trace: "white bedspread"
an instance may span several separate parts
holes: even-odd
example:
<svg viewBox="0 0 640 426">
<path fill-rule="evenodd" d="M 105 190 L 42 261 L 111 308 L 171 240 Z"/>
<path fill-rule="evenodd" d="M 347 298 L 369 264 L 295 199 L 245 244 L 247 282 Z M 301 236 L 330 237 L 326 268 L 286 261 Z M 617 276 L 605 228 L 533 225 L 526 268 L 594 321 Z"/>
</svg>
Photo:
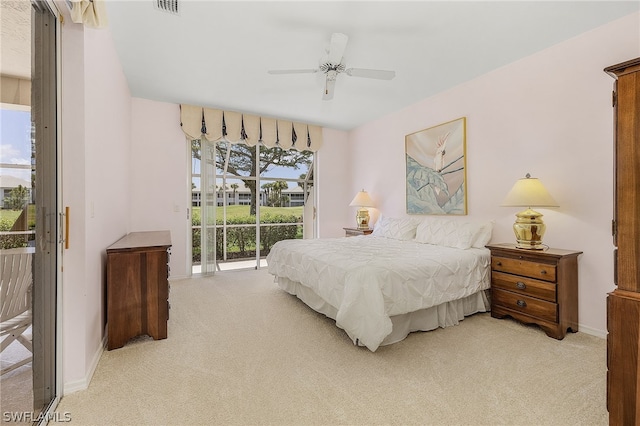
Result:
<svg viewBox="0 0 640 426">
<path fill-rule="evenodd" d="M 336 325 L 344 329 L 353 341 L 358 341 L 374 352 L 392 329 L 391 316 L 408 313 L 465 297 L 490 287 L 490 253 L 488 249 L 470 249 L 464 250 L 409 241 L 402 241 L 369 235 L 328 239 L 284 240 L 275 244 L 267 257 L 268 271 L 274 275 L 288 278 L 310 288 L 338 310 Z"/>
</svg>

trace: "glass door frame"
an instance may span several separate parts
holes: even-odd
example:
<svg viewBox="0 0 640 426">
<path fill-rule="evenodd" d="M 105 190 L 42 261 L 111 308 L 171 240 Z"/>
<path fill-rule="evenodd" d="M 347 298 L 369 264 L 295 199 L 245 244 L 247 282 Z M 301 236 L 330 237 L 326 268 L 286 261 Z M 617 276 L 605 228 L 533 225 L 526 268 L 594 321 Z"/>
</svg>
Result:
<svg viewBox="0 0 640 426">
<path fill-rule="evenodd" d="M 44 259 L 35 262 L 35 268 L 42 268 L 34 271 L 34 287 L 41 285 L 43 312 L 36 312 L 35 299 L 33 316 L 34 356 L 33 365 L 34 377 L 34 410 L 42 408 L 35 420 L 35 424 L 47 424 L 48 420 L 56 419 L 55 410 L 61 398 L 63 390 L 62 301 L 61 295 L 62 281 L 63 249 L 62 228 L 65 219 L 62 213 L 62 145 L 61 104 L 62 94 L 61 33 L 62 15 L 53 0 L 31 0 L 33 11 L 37 8 L 41 12 L 32 12 L 32 16 L 41 13 L 45 14 L 42 24 L 55 23 L 55 28 L 44 34 L 44 28 L 34 28 L 38 23 L 36 19 L 32 20 L 32 70 L 34 55 L 39 53 L 49 61 L 47 68 L 35 70 L 43 80 L 44 92 L 42 105 L 36 105 L 32 102 L 32 119 L 34 106 L 43 108 L 42 115 L 46 115 L 55 126 L 54 132 L 49 129 L 48 137 L 56 145 L 45 154 L 46 165 L 36 162 L 36 166 L 49 175 L 55 175 L 54 195 L 45 203 L 56 207 L 46 214 L 48 229 L 52 231 L 50 236 L 36 234 L 36 246 L 47 244 L 49 252 L 53 254 Z M 35 386 L 36 362 L 38 356 L 43 356 L 44 371 L 54 376 L 45 377 L 43 385 L 50 390 L 43 389 L 49 399 L 42 401 L 41 407 L 35 407 L 37 399 Z M 41 337 L 44 341 L 36 344 L 36 315 L 42 315 L 37 321 L 55 321 L 55 325 L 46 327 L 45 335 Z M 35 31 L 40 31 L 47 45 L 39 52 L 35 47 L 34 37 Z M 41 345 L 52 350 L 47 354 L 36 355 L 36 349 Z M 36 194 L 47 190 L 37 187 L 35 200 L 42 200 L 43 194 Z M 36 182 L 43 182 L 43 174 L 36 171 Z M 45 132 L 36 128 L 36 147 L 39 143 L 37 138 Z M 37 280 L 38 275 L 47 277 L 38 284 Z M 45 223 L 38 224 L 38 219 L 35 226 L 41 230 Z M 55 91 L 51 90 L 50 84 L 55 84 Z M 42 222 L 42 215 L 38 210 L 38 216 Z M 36 204 L 36 209 L 43 207 Z M 50 356 L 56 357 L 51 361 Z M 55 51 L 49 52 L 52 47 Z"/>
</svg>

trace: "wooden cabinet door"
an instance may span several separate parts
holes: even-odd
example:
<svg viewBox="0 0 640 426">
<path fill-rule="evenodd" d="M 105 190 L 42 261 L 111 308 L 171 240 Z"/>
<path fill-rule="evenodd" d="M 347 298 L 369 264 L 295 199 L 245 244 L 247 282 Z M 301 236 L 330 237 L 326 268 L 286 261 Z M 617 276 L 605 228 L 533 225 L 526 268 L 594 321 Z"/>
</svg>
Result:
<svg viewBox="0 0 640 426">
<path fill-rule="evenodd" d="M 609 333 L 607 339 L 607 407 L 609 411 L 609 424 L 614 425 L 632 425 L 640 423 L 640 361 L 638 348 L 640 347 L 640 269 L 639 265 L 640 253 L 640 58 L 606 68 L 605 72 L 616 78 L 613 97 L 614 111 L 614 217 L 613 221 L 614 251 L 614 279 L 617 289 L 609 295 L 607 303 L 607 327 Z"/>
</svg>

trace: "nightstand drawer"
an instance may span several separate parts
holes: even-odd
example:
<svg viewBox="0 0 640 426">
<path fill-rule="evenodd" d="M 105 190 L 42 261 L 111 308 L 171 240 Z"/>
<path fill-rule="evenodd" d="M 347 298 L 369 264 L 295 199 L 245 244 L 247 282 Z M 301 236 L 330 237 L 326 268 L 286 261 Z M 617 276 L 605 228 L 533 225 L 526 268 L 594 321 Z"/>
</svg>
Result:
<svg viewBox="0 0 640 426">
<path fill-rule="evenodd" d="M 551 282 L 556 282 L 556 266 L 554 265 L 510 258 L 493 256 L 491 260 L 493 270 L 525 276 Z"/>
<path fill-rule="evenodd" d="M 374 229 L 369 229 L 349 228 L 343 228 L 345 231 L 345 236 L 347 237 L 363 235 L 368 235 L 372 233 Z"/>
<path fill-rule="evenodd" d="M 529 297 L 519 294 L 494 288 L 492 290 L 492 302 L 503 307 L 516 311 L 544 320 L 551 322 L 557 322 L 557 304 Z"/>
<path fill-rule="evenodd" d="M 492 271 L 492 287 L 502 289 L 521 294 L 546 300 L 554 303 L 557 301 L 556 294 L 556 284 L 510 274 L 494 271 Z"/>
</svg>

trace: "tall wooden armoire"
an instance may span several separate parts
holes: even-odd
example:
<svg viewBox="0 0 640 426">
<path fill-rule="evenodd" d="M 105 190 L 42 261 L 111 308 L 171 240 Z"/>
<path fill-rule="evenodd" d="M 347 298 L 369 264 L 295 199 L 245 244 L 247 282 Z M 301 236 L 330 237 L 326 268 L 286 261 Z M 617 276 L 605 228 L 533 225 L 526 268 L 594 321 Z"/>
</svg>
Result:
<svg viewBox="0 0 640 426">
<path fill-rule="evenodd" d="M 614 116 L 614 214 L 612 226 L 614 245 L 614 282 L 617 287 L 607 298 L 607 325 L 608 329 L 607 346 L 607 405 L 610 425 L 640 425 L 640 269 L 639 265 L 640 253 L 640 57 L 605 69 L 615 79 L 613 96 Z"/>
</svg>

